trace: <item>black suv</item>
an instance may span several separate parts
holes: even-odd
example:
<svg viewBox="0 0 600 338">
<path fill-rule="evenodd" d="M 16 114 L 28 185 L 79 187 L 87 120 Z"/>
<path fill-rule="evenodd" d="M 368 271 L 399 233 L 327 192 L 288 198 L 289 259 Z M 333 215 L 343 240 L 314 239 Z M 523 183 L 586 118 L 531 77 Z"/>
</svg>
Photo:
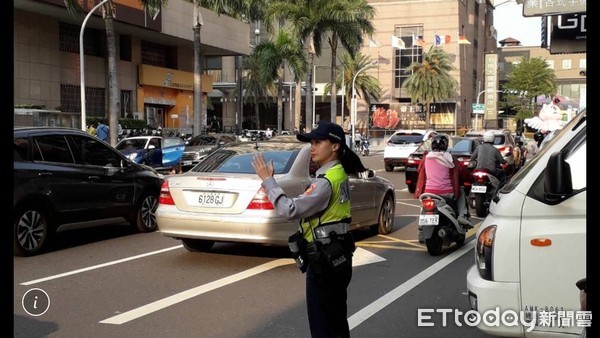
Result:
<svg viewBox="0 0 600 338">
<path fill-rule="evenodd" d="M 80 130 L 68 128 L 33 127 L 21 128 L 14 127 L 14 224 L 13 228 L 14 256 L 29 256 L 41 253 L 56 232 L 83 226 L 107 224 L 125 220 L 142 232 L 156 231 L 157 226 L 154 214 L 163 178 L 152 168 L 132 162 L 108 144 Z"/>
</svg>

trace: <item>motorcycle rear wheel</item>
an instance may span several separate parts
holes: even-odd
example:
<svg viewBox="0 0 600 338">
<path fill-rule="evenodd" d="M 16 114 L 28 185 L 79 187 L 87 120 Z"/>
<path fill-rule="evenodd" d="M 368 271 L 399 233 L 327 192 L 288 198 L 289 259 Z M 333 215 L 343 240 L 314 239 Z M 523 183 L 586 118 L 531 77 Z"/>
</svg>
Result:
<svg viewBox="0 0 600 338">
<path fill-rule="evenodd" d="M 435 229 L 430 238 L 426 239 L 425 242 L 427 249 L 428 253 L 432 256 L 437 256 L 441 254 L 442 250 L 443 243 L 443 239 L 438 235 L 437 230 L 438 229 Z"/>
<path fill-rule="evenodd" d="M 476 213 L 478 217 L 483 217 L 487 216 L 488 210 L 488 209 L 485 204 L 485 198 L 484 194 L 476 194 L 474 197 L 475 203 L 475 207 Z"/>
</svg>

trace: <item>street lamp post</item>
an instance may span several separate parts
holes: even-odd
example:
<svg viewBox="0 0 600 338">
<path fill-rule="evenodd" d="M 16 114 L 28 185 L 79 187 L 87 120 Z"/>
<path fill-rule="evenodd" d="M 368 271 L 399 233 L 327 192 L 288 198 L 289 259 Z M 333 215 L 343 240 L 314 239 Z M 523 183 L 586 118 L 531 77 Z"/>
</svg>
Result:
<svg viewBox="0 0 600 338">
<path fill-rule="evenodd" d="M 355 139 L 355 128 L 356 120 L 357 106 L 357 102 L 355 86 L 355 81 L 357 76 L 363 71 L 377 64 L 378 60 L 375 60 L 370 63 L 359 69 L 353 77 L 352 84 L 352 88 L 351 111 L 351 117 L 350 115 L 351 121 L 351 149 L 354 149 Z"/>
<path fill-rule="evenodd" d="M 90 10 L 86 16 L 82 24 L 80 31 L 79 41 L 80 57 L 80 84 L 81 106 L 81 127 L 83 131 L 86 131 L 86 117 L 85 94 L 85 83 L 84 60 L 84 47 L 83 42 L 84 30 L 87 22 L 90 16 L 101 6 L 109 0 L 103 0 Z"/>
</svg>

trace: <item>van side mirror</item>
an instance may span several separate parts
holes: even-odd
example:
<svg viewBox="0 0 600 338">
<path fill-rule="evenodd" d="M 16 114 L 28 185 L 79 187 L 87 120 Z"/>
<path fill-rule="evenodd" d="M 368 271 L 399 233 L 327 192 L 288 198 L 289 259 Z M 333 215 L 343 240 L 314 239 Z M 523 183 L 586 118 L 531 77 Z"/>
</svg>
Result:
<svg viewBox="0 0 600 338">
<path fill-rule="evenodd" d="M 566 162 L 564 158 L 565 155 L 561 152 L 555 152 L 550 157 L 547 164 L 544 176 L 544 197 L 548 202 L 556 204 L 560 203 L 565 197 L 573 192 L 571 172 L 569 163 Z"/>
</svg>

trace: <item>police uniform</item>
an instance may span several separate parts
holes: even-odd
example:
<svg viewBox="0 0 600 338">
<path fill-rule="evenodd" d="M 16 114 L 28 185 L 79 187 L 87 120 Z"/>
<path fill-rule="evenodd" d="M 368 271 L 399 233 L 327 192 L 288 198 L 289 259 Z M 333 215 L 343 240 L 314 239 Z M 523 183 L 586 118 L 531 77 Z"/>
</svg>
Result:
<svg viewBox="0 0 600 338">
<path fill-rule="evenodd" d="M 306 271 L 306 295 L 309 323 L 312 337 L 349 337 L 349 328 L 347 320 L 347 289 L 352 276 L 352 254 L 354 242 L 347 230 L 350 220 L 350 198 L 348 184 L 348 177 L 339 161 L 332 161 L 321 166 L 316 173 L 316 177 L 304 193 L 297 198 L 288 198 L 272 177 L 265 180 L 262 184 L 266 191 L 269 199 L 273 204 L 277 213 L 281 216 L 291 219 L 301 219 L 299 232 L 309 245 L 318 243 L 319 259 L 315 261 L 305 258 L 309 262 Z M 331 268 L 324 259 L 326 249 L 334 246 L 330 243 L 337 240 L 341 241 L 344 255 L 335 259 L 336 262 L 343 261 L 339 268 Z"/>
</svg>

